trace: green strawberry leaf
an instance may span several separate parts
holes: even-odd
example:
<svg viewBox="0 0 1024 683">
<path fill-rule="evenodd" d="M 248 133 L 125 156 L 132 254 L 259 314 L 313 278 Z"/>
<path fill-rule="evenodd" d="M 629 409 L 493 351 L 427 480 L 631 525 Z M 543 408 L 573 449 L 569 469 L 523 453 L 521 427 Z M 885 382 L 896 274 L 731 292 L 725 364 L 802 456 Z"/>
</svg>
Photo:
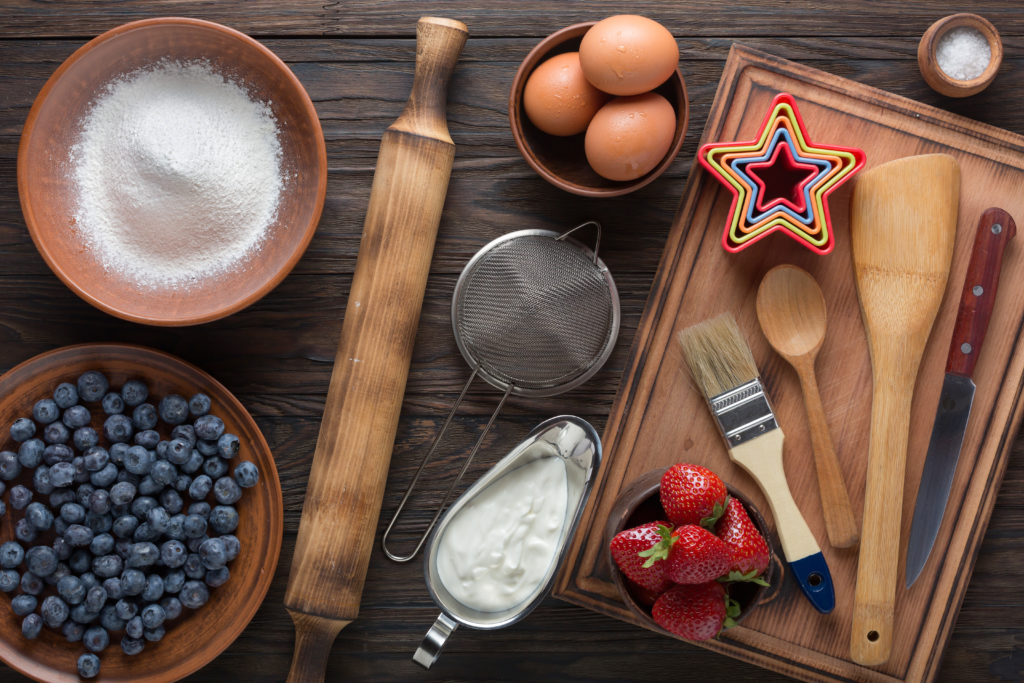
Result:
<svg viewBox="0 0 1024 683">
<path fill-rule="evenodd" d="M 707 516 L 700 520 L 700 525 L 713 533 L 715 525 L 724 513 L 729 501 L 730 496 L 726 495 L 725 505 L 716 502 L 711 515 Z"/>
<path fill-rule="evenodd" d="M 657 561 L 667 559 L 670 550 L 672 546 L 677 539 L 672 536 L 672 529 L 664 525 L 659 524 L 657 530 L 663 539 L 646 550 L 638 552 L 638 555 L 648 559 L 643 563 L 642 568 L 650 568 Z"/>
<path fill-rule="evenodd" d="M 732 571 L 728 574 L 717 579 L 721 583 L 745 582 L 754 583 L 758 585 L 767 587 L 770 585 L 756 570 L 752 570 L 745 574 L 738 571 Z"/>
<path fill-rule="evenodd" d="M 736 625 L 735 618 L 739 617 L 741 611 L 739 603 L 729 596 L 726 596 L 726 616 L 722 628 L 719 633 L 723 630 L 730 628 Z"/>
</svg>

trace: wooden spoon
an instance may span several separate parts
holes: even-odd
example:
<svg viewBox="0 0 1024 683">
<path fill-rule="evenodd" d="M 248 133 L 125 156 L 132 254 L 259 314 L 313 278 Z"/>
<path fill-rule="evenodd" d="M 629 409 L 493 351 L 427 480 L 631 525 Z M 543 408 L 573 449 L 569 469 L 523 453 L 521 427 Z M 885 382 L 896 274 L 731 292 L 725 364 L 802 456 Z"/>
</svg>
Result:
<svg viewBox="0 0 1024 683">
<path fill-rule="evenodd" d="M 851 658 L 859 664 L 874 666 L 884 664 L 891 655 L 906 463 L 913 392 L 923 352 L 942 299 L 948 277 L 957 222 L 960 181 L 959 166 L 953 157 L 941 153 L 897 159 L 860 174 L 851 198 L 851 244 L 857 288 L 872 361 L 873 385 L 871 421 L 862 532 L 851 634 Z"/>
<path fill-rule="evenodd" d="M 840 466 L 831 439 L 815 375 L 815 361 L 826 334 L 826 310 L 824 298 L 818 285 L 810 274 L 795 265 L 780 265 L 769 271 L 761 281 L 756 298 L 756 309 L 761 328 L 772 347 L 794 368 L 800 379 L 810 430 L 813 452 L 826 528 L 830 543 L 838 549 L 855 546 L 860 535 Z"/>
</svg>

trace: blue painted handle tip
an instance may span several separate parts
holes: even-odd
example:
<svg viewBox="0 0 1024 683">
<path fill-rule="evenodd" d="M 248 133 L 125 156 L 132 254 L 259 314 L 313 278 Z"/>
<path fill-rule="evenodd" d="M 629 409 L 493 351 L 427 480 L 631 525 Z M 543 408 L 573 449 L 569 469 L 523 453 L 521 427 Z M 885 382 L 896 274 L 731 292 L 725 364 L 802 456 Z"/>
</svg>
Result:
<svg viewBox="0 0 1024 683">
<path fill-rule="evenodd" d="M 835 596 L 833 583 L 829 569 L 822 553 L 819 552 L 788 563 L 797 582 L 808 599 L 819 612 L 828 613 L 832 611 L 835 605 Z"/>
</svg>

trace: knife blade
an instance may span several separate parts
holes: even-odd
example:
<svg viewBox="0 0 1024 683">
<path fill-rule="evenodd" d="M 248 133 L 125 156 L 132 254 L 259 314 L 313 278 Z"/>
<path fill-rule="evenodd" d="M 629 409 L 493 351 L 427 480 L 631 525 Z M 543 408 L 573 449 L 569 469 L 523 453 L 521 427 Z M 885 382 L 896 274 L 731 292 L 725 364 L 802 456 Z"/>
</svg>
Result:
<svg viewBox="0 0 1024 683">
<path fill-rule="evenodd" d="M 906 558 L 906 587 L 910 588 L 924 568 L 941 525 L 973 403 L 975 384 L 972 377 L 991 316 L 997 290 L 1004 249 L 1017 230 L 1013 220 L 1005 210 L 993 207 L 983 213 L 978 225 L 954 327 L 944 380 L 915 505 Z"/>
</svg>

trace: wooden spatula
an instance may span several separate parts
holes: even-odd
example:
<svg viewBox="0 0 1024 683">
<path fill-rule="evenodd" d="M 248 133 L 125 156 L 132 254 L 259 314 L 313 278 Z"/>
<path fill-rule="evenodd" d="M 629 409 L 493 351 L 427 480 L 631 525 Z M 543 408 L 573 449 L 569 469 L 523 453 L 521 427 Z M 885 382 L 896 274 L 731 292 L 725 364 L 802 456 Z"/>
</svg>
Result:
<svg viewBox="0 0 1024 683">
<path fill-rule="evenodd" d="M 891 651 L 898 566 L 905 466 L 909 434 L 911 403 L 921 358 L 944 293 L 956 230 L 960 181 L 959 165 L 950 155 L 936 154 L 898 159 L 862 173 L 855 184 L 851 205 L 851 240 L 857 288 L 872 361 L 873 394 L 866 487 L 851 639 L 851 658 L 858 663 L 870 666 L 886 663 Z"/>
<path fill-rule="evenodd" d="M 448 132 L 445 113 L 447 84 L 468 34 L 465 25 L 452 19 L 424 18 L 417 23 L 416 67 L 412 91 L 403 114 L 383 134 L 352 285 L 308 484 L 284 603 L 295 623 L 296 641 L 289 683 L 322 681 L 331 646 L 339 631 L 357 616 L 385 485 L 431 259 L 455 151 Z"/>
</svg>

